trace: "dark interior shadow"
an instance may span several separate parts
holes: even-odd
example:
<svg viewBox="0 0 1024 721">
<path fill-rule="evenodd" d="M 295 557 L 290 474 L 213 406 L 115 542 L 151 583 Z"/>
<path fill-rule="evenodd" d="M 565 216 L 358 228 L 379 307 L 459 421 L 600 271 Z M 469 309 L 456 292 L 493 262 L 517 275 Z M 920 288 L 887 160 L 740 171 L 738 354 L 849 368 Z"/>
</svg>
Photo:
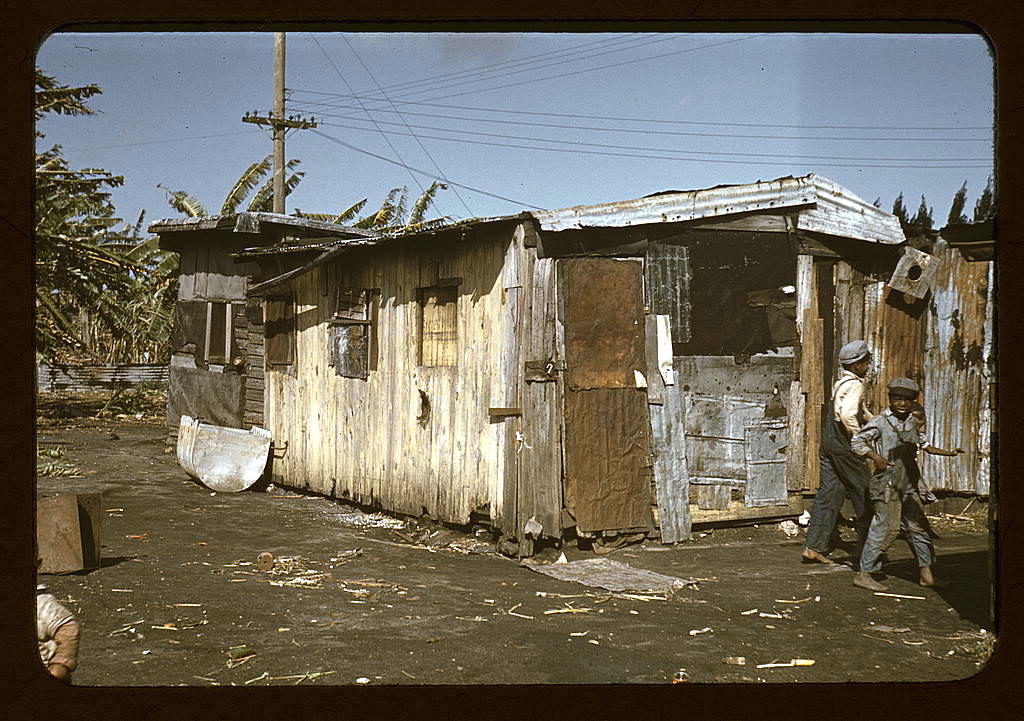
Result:
<svg viewBox="0 0 1024 721">
<path fill-rule="evenodd" d="M 938 581 L 949 583 L 944 587 L 927 591 L 936 593 L 964 620 L 989 630 L 993 630 L 992 602 L 994 590 L 989 551 L 985 550 L 947 554 L 943 554 L 939 548 L 933 573 Z M 918 573 L 916 561 L 911 558 L 891 562 L 882 569 L 888 575 L 917 583 Z"/>
</svg>

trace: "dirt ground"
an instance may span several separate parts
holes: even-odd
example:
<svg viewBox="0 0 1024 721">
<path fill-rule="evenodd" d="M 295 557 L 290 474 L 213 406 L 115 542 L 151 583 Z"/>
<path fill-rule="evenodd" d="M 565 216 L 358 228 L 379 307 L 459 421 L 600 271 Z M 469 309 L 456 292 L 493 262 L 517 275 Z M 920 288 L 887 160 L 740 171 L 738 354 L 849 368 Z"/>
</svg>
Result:
<svg viewBox="0 0 1024 721">
<path fill-rule="evenodd" d="M 953 582 L 940 590 L 919 588 L 909 548 L 898 540 L 885 569 L 890 592 L 916 598 L 883 597 L 853 587 L 850 567 L 800 564 L 801 535 L 790 539 L 778 525 L 697 531 L 693 541 L 666 547 L 654 541 L 617 550 L 607 557 L 644 569 L 700 582 L 670 595 L 620 594 L 544 576 L 496 553 L 491 536 L 367 513 L 330 500 L 272 487 L 266 492 L 214 493 L 189 480 L 165 445 L 165 429 L 158 418 L 40 419 L 36 434 L 39 449 L 58 449 L 47 458 L 66 470 L 36 480 L 38 494 L 103 491 L 103 567 L 87 573 L 40 577 L 83 623 L 83 638 L 75 686 L 590 684 L 668 684 L 681 669 L 692 683 L 947 681 L 976 675 L 993 648 L 989 537 L 983 521 L 932 519 L 938 535 L 936 575 Z M 259 571 L 255 560 L 262 551 L 277 557 L 273 570 Z M 561 549 L 569 560 L 594 557 L 572 544 Z M 813 665 L 757 668 L 793 659 L 812 659 Z M 560 550 L 546 549 L 538 560 L 551 563 Z M 726 657 L 745 657 L 745 665 L 727 664 Z"/>
</svg>

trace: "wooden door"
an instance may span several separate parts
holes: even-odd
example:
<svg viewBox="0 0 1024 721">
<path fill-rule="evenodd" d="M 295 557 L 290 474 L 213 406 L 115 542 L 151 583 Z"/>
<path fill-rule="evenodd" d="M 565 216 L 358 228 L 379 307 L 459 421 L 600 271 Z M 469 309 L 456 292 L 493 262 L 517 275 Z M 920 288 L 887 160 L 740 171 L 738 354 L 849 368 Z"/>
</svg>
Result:
<svg viewBox="0 0 1024 721">
<path fill-rule="evenodd" d="M 580 530 L 590 532 L 648 528 L 650 524 L 650 436 L 646 390 L 637 383 L 646 371 L 643 305 L 643 270 L 641 261 L 604 258 L 578 258 L 558 261 L 564 301 L 563 314 L 566 371 L 564 390 L 565 458 L 565 503 Z"/>
</svg>

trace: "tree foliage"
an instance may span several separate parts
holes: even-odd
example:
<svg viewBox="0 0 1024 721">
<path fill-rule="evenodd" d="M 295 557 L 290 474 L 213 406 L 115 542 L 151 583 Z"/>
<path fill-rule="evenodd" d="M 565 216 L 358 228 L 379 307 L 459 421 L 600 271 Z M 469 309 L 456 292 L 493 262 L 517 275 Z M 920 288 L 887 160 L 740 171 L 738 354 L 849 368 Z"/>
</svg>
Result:
<svg viewBox="0 0 1024 721">
<path fill-rule="evenodd" d="M 947 218 L 947 224 L 957 224 L 968 223 L 967 218 L 963 211 L 966 205 L 967 193 L 967 183 L 966 179 L 954 196 Z"/>
<path fill-rule="evenodd" d="M 176 260 L 155 248 L 155 239 L 141 239 L 142 215 L 134 226 L 118 227 L 121 223 L 111 202 L 111 191 L 123 184 L 124 178 L 96 168 L 71 169 L 58 144 L 35 154 L 35 195 L 36 351 L 44 360 L 65 362 L 77 360 L 124 362 L 141 360 L 147 353 L 154 361 L 165 353 L 169 328 L 167 321 L 174 301 L 167 296 L 176 276 Z M 84 117 L 96 112 L 85 102 L 102 91 L 96 86 L 68 87 L 37 69 L 34 113 L 37 120 L 49 113 Z M 37 130 L 37 142 L 46 137 Z"/>
<path fill-rule="evenodd" d="M 251 195 L 251 200 L 245 208 L 250 212 L 271 212 L 273 208 L 273 195 L 272 156 L 268 156 L 248 166 L 233 184 L 222 203 L 219 213 L 224 216 L 237 213 Z M 159 184 L 157 185 L 167 193 L 168 203 L 177 211 L 189 217 L 204 217 L 210 214 L 195 196 L 183 190 L 175 190 Z M 286 197 L 294 191 L 302 180 L 304 173 L 296 170 L 301 161 L 293 159 L 286 162 L 285 193 Z"/>
<path fill-rule="evenodd" d="M 925 229 L 931 229 L 934 223 L 933 218 L 933 209 L 927 206 L 925 195 L 922 195 L 920 204 L 916 213 L 910 222 L 913 224 L 922 226 Z"/>
<path fill-rule="evenodd" d="M 409 209 L 408 204 L 408 189 L 404 187 L 389 190 L 379 208 L 373 212 L 361 217 L 356 217 L 368 201 L 364 198 L 337 215 L 318 213 L 306 213 L 299 210 L 295 211 L 296 216 L 333 223 L 350 225 L 354 227 L 377 230 L 383 232 L 407 232 L 442 223 L 450 220 L 446 215 L 426 221 L 426 215 L 433 204 L 439 191 L 447 189 L 447 185 L 435 180 L 415 201 Z"/>
<path fill-rule="evenodd" d="M 902 191 L 894 201 L 892 209 L 892 214 L 898 218 L 901 224 L 906 224 L 909 222 L 909 218 L 907 210 L 904 204 L 904 199 Z"/>
<path fill-rule="evenodd" d="M 974 205 L 973 222 L 980 222 L 988 220 L 994 217 L 996 213 L 995 188 L 993 176 L 989 176 L 987 183 L 981 194 Z"/>
</svg>

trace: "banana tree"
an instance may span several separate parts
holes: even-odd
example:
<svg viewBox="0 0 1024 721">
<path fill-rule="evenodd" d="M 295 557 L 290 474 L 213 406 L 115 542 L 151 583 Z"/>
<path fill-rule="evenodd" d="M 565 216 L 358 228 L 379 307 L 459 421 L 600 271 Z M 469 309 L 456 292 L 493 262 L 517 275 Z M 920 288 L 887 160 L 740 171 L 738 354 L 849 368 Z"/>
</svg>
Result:
<svg viewBox="0 0 1024 721">
<path fill-rule="evenodd" d="M 273 205 L 273 178 L 268 176 L 272 167 L 272 155 L 252 164 L 245 169 L 232 186 L 221 205 L 219 215 L 236 214 L 248 198 L 252 197 L 245 209 L 250 212 L 271 212 Z M 167 193 L 168 203 L 177 211 L 189 217 L 204 217 L 209 215 L 208 211 L 195 196 L 183 190 L 175 190 L 158 183 L 158 187 Z M 304 172 L 296 170 L 300 163 L 296 158 L 286 162 L 285 193 L 286 197 L 296 189 L 304 176 Z"/>
</svg>

